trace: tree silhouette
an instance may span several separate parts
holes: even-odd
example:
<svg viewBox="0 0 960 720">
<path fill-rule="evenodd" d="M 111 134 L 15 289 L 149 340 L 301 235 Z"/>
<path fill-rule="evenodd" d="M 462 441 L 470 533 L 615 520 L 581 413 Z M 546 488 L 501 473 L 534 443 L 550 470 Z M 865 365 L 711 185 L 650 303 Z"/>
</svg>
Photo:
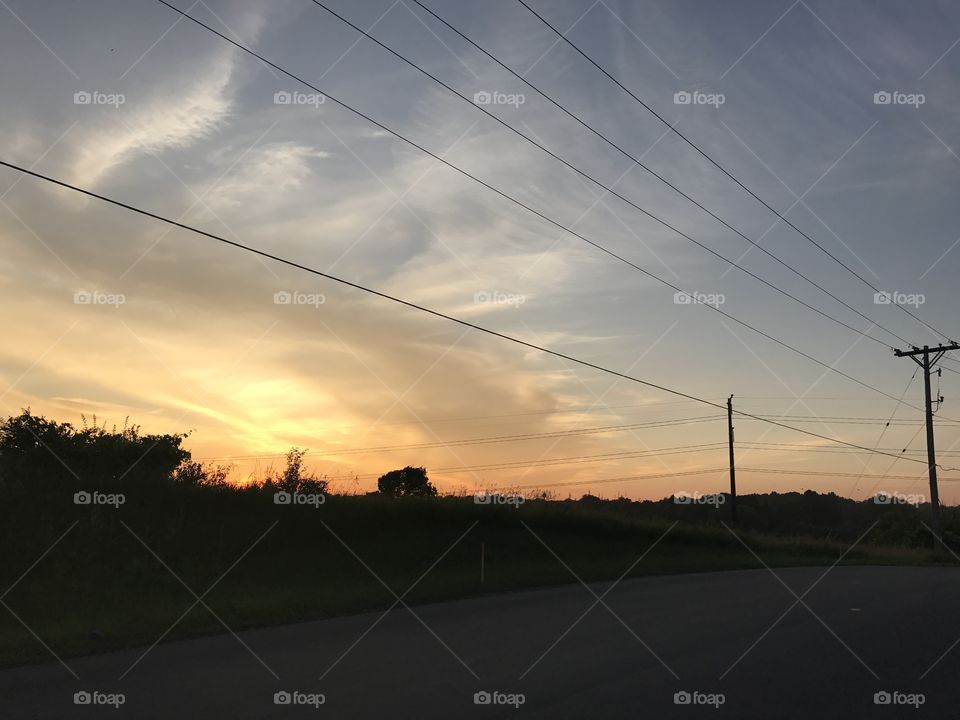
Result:
<svg viewBox="0 0 960 720">
<path fill-rule="evenodd" d="M 391 471 L 381 476 L 378 480 L 379 493 L 393 497 L 415 496 L 432 497 L 437 495 L 437 490 L 428 479 L 426 468 L 408 466 L 402 469 Z"/>
</svg>

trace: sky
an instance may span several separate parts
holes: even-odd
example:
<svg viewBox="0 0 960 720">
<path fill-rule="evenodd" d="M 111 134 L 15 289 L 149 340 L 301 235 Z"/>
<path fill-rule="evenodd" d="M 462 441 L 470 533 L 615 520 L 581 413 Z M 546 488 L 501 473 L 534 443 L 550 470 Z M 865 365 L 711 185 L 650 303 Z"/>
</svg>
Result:
<svg viewBox="0 0 960 720">
<path fill-rule="evenodd" d="M 177 7 L 323 91 L 319 94 L 153 0 L 80 2 L 0 2 L 1 159 L 226 238 L 558 352 L 722 405 L 732 393 L 736 409 L 893 455 L 868 454 L 757 420 L 735 420 L 739 492 L 814 490 L 861 498 L 878 491 L 927 494 L 924 458 L 922 373 L 890 348 L 937 343 L 955 333 L 960 208 L 955 201 L 960 168 L 959 7 L 949 2 L 759 2 L 564 0 L 530 5 L 669 123 L 668 127 L 596 69 L 516 0 L 423 0 L 426 6 L 587 124 L 768 251 L 765 255 L 525 85 L 409 0 L 329 1 L 328 7 L 472 101 L 465 101 L 309 0 L 170 0 Z M 194 457 L 231 466 L 234 480 L 264 475 L 291 446 L 309 448 L 308 465 L 342 490 L 372 490 L 380 473 L 407 465 L 425 466 L 441 491 L 548 488 L 557 495 L 651 498 L 727 489 L 725 411 L 495 338 L 4 168 L 0 170 L 0 317 L 7 339 L 0 349 L 0 414 L 24 409 L 80 425 L 82 415 L 121 425 L 127 417 L 148 432 L 185 432 Z M 937 432 L 940 464 L 960 464 L 960 362 L 945 360 Z M 687 137 L 811 239 L 789 227 L 678 136 Z M 941 500 L 960 502 L 960 471 L 944 470 Z M 593 182 L 483 113 L 482 108 L 591 177 Z M 416 145 L 474 176 L 460 174 Z"/>
</svg>

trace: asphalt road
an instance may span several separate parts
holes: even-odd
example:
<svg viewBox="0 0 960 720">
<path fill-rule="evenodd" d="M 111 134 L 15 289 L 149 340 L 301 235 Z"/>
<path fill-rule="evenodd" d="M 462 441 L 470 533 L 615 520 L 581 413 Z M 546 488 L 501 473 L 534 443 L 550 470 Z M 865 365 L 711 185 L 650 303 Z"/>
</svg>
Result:
<svg viewBox="0 0 960 720">
<path fill-rule="evenodd" d="M 429 605 L 397 610 L 158 645 L 144 655 L 146 648 L 67 660 L 77 679 L 58 662 L 0 672 L 1 718 L 257 718 L 591 718 L 930 718 L 960 717 L 960 568 L 837 567 L 804 594 L 827 568 L 779 569 L 776 577 L 766 570 L 711 573 L 627 580 L 605 594 L 610 584 L 578 585 Z M 98 701 L 123 701 L 123 705 L 75 705 L 74 693 L 99 691 Z M 495 700 L 511 704 L 475 705 L 474 694 L 482 691 L 502 693 Z M 275 705 L 275 692 L 295 692 L 301 704 Z M 875 704 L 875 692 L 891 692 L 892 704 Z M 691 704 L 676 704 L 677 692 L 690 692 Z"/>
</svg>

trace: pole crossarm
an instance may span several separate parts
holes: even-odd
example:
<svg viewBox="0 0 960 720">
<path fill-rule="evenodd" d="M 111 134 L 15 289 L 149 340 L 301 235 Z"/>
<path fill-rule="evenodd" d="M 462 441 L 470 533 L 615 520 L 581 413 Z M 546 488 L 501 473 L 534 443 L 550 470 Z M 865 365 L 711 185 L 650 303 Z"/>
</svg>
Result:
<svg viewBox="0 0 960 720">
<path fill-rule="evenodd" d="M 956 350 L 960 350 L 960 344 L 954 343 L 947 345 L 939 345 L 935 347 L 924 346 L 922 347 L 913 346 L 910 350 L 903 350 L 895 349 L 894 354 L 898 357 L 908 357 L 915 358 L 915 356 L 926 355 L 935 352 L 936 356 L 932 363 L 933 365 L 942 357 L 944 353 Z"/>
</svg>

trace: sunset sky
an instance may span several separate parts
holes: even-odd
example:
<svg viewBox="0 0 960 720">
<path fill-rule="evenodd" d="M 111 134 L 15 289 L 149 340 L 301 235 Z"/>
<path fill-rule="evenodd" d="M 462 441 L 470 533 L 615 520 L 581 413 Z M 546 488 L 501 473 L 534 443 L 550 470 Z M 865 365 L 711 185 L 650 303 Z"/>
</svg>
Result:
<svg viewBox="0 0 960 720">
<path fill-rule="evenodd" d="M 524 210 L 152 0 L 84 2 L 4 0 L 0 4 L 0 159 L 509 335 L 722 405 L 732 393 L 736 408 L 857 444 L 924 459 L 922 373 L 890 350 L 904 344 L 790 272 L 635 165 L 407 0 L 330 1 L 329 7 L 470 98 L 485 92 L 500 100 L 484 108 L 663 220 L 771 283 L 860 331 L 848 330 L 755 280 L 592 184 L 307 0 L 170 2 L 462 169 L 678 287 L 723 301 L 720 309 L 881 393 L 798 354 L 702 305 L 677 303 L 674 290 Z M 425 465 L 440 490 L 556 486 L 555 493 L 657 498 L 679 491 L 710 493 L 727 488 L 726 419 L 723 411 L 522 348 L 0 167 L 1 413 L 34 412 L 80 425 L 82 414 L 122 425 L 126 416 L 149 432 L 192 432 L 186 444 L 196 457 L 233 465 L 236 480 L 278 464 L 291 445 L 310 449 L 309 465 L 342 489 L 372 489 L 379 474 L 403 465 Z M 960 6 L 952 2 L 770 2 L 533 0 L 532 6 L 680 131 L 831 253 L 878 288 L 898 295 L 926 323 L 958 339 L 960 128 Z M 762 246 L 879 324 L 919 346 L 943 339 L 894 305 L 875 303 L 874 292 L 757 202 L 562 41 L 516 0 L 424 0 L 424 4 L 577 115 Z M 925 464 L 860 453 L 755 420 L 737 419 L 739 492 L 810 490 L 864 498 L 879 489 L 927 493 Z M 937 438 L 941 466 L 960 465 L 960 362 L 944 361 Z M 960 502 L 960 471 L 946 471 L 940 491 L 944 503 Z M 446 446 L 451 441 L 551 433 L 545 437 Z M 715 104 L 674 102 L 682 92 L 722 97 Z M 607 432 L 555 433 L 623 425 Z M 884 91 L 903 101 L 874 102 Z M 301 304 L 276 302 L 291 292 Z"/>
</svg>

